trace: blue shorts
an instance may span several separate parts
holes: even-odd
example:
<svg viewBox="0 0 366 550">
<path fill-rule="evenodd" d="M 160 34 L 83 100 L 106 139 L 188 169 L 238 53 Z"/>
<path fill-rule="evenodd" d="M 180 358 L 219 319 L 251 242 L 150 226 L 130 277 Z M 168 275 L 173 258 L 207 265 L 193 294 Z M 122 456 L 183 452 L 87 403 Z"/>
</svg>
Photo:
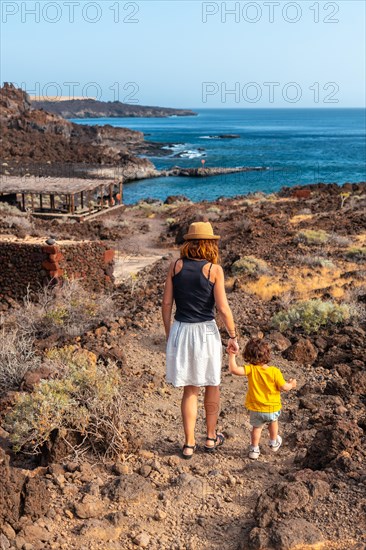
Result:
<svg viewBox="0 0 366 550">
<path fill-rule="evenodd" d="M 281 413 L 281 409 L 279 411 L 267 413 L 267 412 L 254 411 L 250 411 L 250 425 L 257 428 L 262 427 L 266 424 L 276 421 L 277 421 Z"/>
</svg>

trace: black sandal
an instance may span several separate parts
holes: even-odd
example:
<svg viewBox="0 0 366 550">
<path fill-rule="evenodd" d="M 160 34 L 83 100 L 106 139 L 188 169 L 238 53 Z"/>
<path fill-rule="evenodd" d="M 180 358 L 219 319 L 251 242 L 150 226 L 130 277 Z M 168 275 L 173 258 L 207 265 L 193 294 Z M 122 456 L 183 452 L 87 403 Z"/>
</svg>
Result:
<svg viewBox="0 0 366 550">
<path fill-rule="evenodd" d="M 193 455 L 197 448 L 197 445 L 192 446 L 184 444 L 182 450 L 182 455 L 183 459 L 187 460 L 191 459 Z M 193 449 L 193 453 L 188 455 L 183 452 L 186 449 Z"/>
<path fill-rule="evenodd" d="M 210 453 L 214 452 L 217 448 L 223 445 L 225 441 L 225 439 L 224 435 L 220 433 L 216 433 L 216 437 L 215 438 L 211 438 L 207 437 L 206 440 L 213 441 L 214 441 L 215 445 L 211 446 L 204 445 L 204 448 L 205 452 Z"/>
</svg>

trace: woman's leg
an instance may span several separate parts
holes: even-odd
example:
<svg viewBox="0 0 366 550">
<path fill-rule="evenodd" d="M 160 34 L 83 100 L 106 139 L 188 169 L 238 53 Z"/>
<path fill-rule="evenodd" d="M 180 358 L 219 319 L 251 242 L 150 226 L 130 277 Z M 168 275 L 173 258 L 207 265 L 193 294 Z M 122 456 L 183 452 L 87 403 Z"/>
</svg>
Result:
<svg viewBox="0 0 366 550">
<path fill-rule="evenodd" d="M 184 388 L 182 400 L 181 405 L 181 410 L 185 435 L 185 445 L 195 446 L 195 434 L 194 436 L 197 414 L 197 405 L 198 401 L 199 387 L 193 386 L 185 386 Z M 184 454 L 188 455 L 193 453 L 193 449 L 185 449 Z"/>
<path fill-rule="evenodd" d="M 207 437 L 212 438 L 216 438 L 216 429 L 219 412 L 220 398 L 220 386 L 206 386 L 205 389 L 204 403 L 206 415 Z M 215 441 L 206 440 L 206 447 L 215 446 Z"/>
</svg>

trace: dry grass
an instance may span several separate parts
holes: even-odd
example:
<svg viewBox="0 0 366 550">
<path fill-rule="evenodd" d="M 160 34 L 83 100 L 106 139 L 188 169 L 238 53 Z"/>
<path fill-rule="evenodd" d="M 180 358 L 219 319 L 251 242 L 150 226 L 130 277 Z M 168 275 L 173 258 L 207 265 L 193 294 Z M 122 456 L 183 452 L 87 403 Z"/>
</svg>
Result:
<svg viewBox="0 0 366 550">
<path fill-rule="evenodd" d="M 107 218 L 102 220 L 103 226 L 104 228 L 109 229 L 122 228 L 129 227 L 129 225 L 130 225 L 128 221 L 113 217 L 114 218 Z"/>
<path fill-rule="evenodd" d="M 24 301 L 24 307 L 18 310 L 15 314 L 20 333 L 33 338 L 46 338 L 51 335 L 73 337 L 81 335 L 95 327 L 105 319 L 111 319 L 115 314 L 115 306 L 113 297 L 102 292 L 95 294 L 83 288 L 78 280 L 66 280 L 61 288 L 49 286 L 42 289 L 37 294 L 28 294 Z"/>
<path fill-rule="evenodd" d="M 273 297 L 277 297 L 292 290 L 292 286 L 289 282 L 284 283 L 280 282 L 279 278 L 267 276 L 261 276 L 257 281 L 249 282 L 242 286 L 243 290 L 247 291 L 258 296 L 260 298 L 265 301 L 270 301 Z"/>
<path fill-rule="evenodd" d="M 283 282 L 279 276 L 261 276 L 257 281 L 249 281 L 242 285 L 242 289 L 247 292 L 254 294 L 263 300 L 268 301 L 275 297 L 280 297 L 289 294 L 297 299 L 305 300 L 321 296 L 325 293 L 333 298 L 338 299 L 343 298 L 348 291 L 350 285 L 355 289 L 363 286 L 362 278 L 358 279 L 343 276 L 345 271 L 350 271 L 349 263 L 346 270 L 339 267 L 322 267 L 315 269 L 310 269 L 306 267 L 301 267 L 294 269 L 288 274 L 288 278 Z M 357 270 L 357 264 L 353 264 L 354 269 Z"/>
<path fill-rule="evenodd" d="M 40 358 L 35 355 L 33 348 L 33 339 L 28 336 L 20 334 L 18 330 L 14 329 L 6 330 L 3 328 L 0 332 L 0 395 L 10 390 L 17 390 L 22 382 L 24 377 L 27 372 L 35 370 L 40 364 Z"/>
<path fill-rule="evenodd" d="M 313 219 L 313 215 L 311 214 L 300 214 L 295 216 L 289 220 L 290 223 L 296 225 L 304 221 L 307 221 Z"/>
<path fill-rule="evenodd" d="M 20 216 L 22 215 L 18 207 L 11 205 L 5 202 L 0 202 L 0 214 L 3 215 L 10 214 L 8 215 Z"/>
<path fill-rule="evenodd" d="M 366 233 L 361 233 L 363 234 L 360 234 L 355 237 L 355 242 L 356 240 L 357 245 L 362 245 L 366 244 Z"/>
</svg>

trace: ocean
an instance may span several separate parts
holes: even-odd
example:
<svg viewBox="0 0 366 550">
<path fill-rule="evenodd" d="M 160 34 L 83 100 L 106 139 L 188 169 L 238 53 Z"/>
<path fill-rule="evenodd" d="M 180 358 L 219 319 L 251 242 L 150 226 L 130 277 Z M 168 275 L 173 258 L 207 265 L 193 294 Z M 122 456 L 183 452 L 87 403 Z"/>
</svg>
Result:
<svg viewBox="0 0 366 550">
<path fill-rule="evenodd" d="M 276 192 L 284 186 L 304 185 L 318 182 L 342 184 L 346 182 L 366 181 L 366 111 L 362 109 L 192 109 L 199 114 L 195 117 L 140 118 L 71 119 L 73 123 L 107 125 L 126 127 L 144 132 L 147 140 L 174 144 L 167 157 L 149 157 L 158 169 L 170 168 L 176 165 L 183 167 L 200 167 L 203 159 L 206 167 L 215 166 L 229 167 L 240 166 L 266 167 L 266 171 L 240 173 L 204 178 L 186 178 L 178 177 L 158 178 L 129 183 L 124 186 L 124 202 L 131 205 L 142 199 L 153 198 L 164 200 L 170 195 L 184 195 L 194 201 L 213 200 L 222 196 L 228 197 L 260 191 L 267 193 Z M 221 139 L 222 134 L 236 134 L 237 138 Z"/>
</svg>

